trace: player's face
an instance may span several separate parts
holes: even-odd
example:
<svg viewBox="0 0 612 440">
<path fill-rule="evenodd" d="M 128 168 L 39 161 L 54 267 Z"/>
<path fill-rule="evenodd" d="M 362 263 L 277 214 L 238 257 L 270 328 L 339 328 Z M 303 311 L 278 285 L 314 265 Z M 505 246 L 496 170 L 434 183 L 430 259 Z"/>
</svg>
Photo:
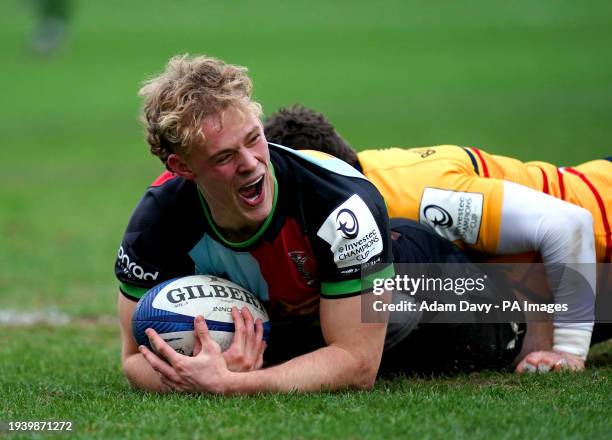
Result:
<svg viewBox="0 0 612 440">
<path fill-rule="evenodd" d="M 194 148 L 187 160 L 196 182 L 209 207 L 214 221 L 223 231 L 227 238 L 233 241 L 242 241 L 251 237 L 259 228 L 271 212 L 274 192 L 273 176 L 269 164 L 269 150 L 260 120 L 247 109 L 230 107 L 225 110 L 221 122 L 219 117 L 206 118 L 203 123 L 203 132 L 206 140 L 205 144 Z"/>
</svg>

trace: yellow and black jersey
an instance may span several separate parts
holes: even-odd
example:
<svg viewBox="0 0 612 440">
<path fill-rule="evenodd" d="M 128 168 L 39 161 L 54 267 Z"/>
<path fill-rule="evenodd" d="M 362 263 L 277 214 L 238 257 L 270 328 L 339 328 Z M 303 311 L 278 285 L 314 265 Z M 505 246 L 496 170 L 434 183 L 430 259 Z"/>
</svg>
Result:
<svg viewBox="0 0 612 440">
<path fill-rule="evenodd" d="M 503 181 L 509 181 L 537 190 L 587 209 L 593 215 L 597 258 L 598 262 L 610 262 L 612 243 L 610 211 L 612 207 L 612 162 L 608 160 L 596 160 L 574 167 L 559 168 L 546 162 L 522 162 L 512 158 L 490 154 L 476 148 L 444 145 L 440 146 L 406 149 L 396 148 L 361 151 L 358 155 L 363 172 L 377 187 L 384 197 L 391 217 L 405 217 L 431 225 L 441 235 L 463 246 L 491 254 L 497 253 L 500 228 L 503 196 Z"/>
</svg>

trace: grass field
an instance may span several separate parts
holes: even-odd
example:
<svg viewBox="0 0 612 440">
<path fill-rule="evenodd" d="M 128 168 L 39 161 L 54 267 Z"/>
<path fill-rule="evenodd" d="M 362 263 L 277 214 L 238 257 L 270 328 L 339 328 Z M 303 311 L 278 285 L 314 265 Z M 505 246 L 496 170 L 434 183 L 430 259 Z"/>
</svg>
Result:
<svg viewBox="0 0 612 440">
<path fill-rule="evenodd" d="M 22 312 L 55 311 L 71 321 L 64 326 L 0 326 L 0 421 L 73 419 L 80 438 L 179 438 L 439 438 L 448 436 L 478 438 L 609 438 L 612 427 L 612 346 L 600 347 L 593 366 L 582 374 L 519 378 L 502 372 L 439 379 L 411 378 L 379 383 L 374 392 L 222 399 L 209 397 L 149 396 L 129 390 L 119 371 L 118 329 L 107 317 L 114 316 L 117 286 L 113 276 L 114 257 L 129 214 L 147 184 L 161 171 L 161 164 L 147 154 L 138 122 L 138 84 L 148 75 L 159 72 L 170 55 L 183 52 L 210 54 L 249 67 L 255 82 L 255 94 L 268 114 L 282 105 L 300 102 L 325 112 L 354 146 L 412 146 L 451 143 L 479 146 L 493 153 L 571 164 L 612 154 L 612 3 L 601 0 L 541 0 L 505 2 L 314 0 L 302 3 L 240 0 L 231 3 L 143 1 L 76 2 L 68 41 L 54 57 L 39 59 L 26 50 L 25 40 L 34 23 L 29 2 L 6 1 L 0 19 L 2 105 L 0 109 L 1 157 L 4 166 L 0 197 L 0 317 Z"/>
</svg>

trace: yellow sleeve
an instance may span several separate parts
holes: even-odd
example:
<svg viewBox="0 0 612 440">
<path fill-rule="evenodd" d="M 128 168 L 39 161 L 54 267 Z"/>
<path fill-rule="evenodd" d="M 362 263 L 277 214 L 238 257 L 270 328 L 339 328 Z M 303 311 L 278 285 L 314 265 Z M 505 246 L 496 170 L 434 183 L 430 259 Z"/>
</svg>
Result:
<svg viewBox="0 0 612 440">
<path fill-rule="evenodd" d="M 433 227 L 438 234 L 460 245 L 474 249 L 481 252 L 492 253 L 497 252 L 501 220 L 501 212 L 503 196 L 503 181 L 473 176 L 456 174 L 444 176 L 438 185 L 426 186 L 423 190 L 419 208 L 419 221 Z"/>
<path fill-rule="evenodd" d="M 468 247 L 482 252 L 493 253 L 497 251 L 501 219 L 501 211 L 503 196 L 503 180 L 481 177 L 479 174 L 486 165 L 469 150 L 461 147 L 453 146 L 439 146 L 416 149 L 391 149 L 358 153 L 365 174 L 377 187 L 385 199 L 391 217 L 400 217 L 412 219 L 432 226 L 438 234 L 463 247 Z"/>
</svg>

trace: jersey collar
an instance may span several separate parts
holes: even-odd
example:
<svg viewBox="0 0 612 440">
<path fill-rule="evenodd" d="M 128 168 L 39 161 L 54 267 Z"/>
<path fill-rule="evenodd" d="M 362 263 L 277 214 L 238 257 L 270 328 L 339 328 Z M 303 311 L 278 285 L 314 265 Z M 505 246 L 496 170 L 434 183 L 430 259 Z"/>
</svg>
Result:
<svg viewBox="0 0 612 440">
<path fill-rule="evenodd" d="M 206 219 L 216 238 L 221 243 L 233 248 L 244 248 L 250 246 L 260 238 L 264 233 L 273 219 L 277 205 L 278 195 L 278 185 L 274 167 L 270 161 L 269 165 L 272 172 L 274 187 L 274 191 L 273 202 L 271 210 L 265 221 L 259 229 L 253 236 L 246 240 L 241 242 L 233 242 L 226 239 L 222 234 L 212 218 L 209 208 L 199 188 L 197 190 Z"/>
</svg>

